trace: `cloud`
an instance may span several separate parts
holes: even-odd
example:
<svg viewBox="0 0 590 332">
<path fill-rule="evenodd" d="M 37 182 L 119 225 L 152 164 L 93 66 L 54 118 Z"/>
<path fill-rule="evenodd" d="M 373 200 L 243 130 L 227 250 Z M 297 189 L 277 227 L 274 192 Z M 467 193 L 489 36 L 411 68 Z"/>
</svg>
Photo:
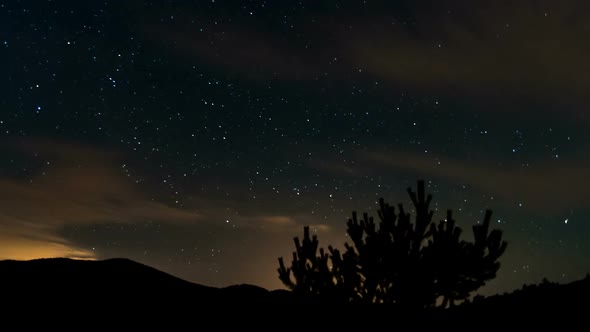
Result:
<svg viewBox="0 0 590 332">
<path fill-rule="evenodd" d="M 471 4 L 452 2 L 445 7 L 436 5 L 436 10 L 424 8 L 415 12 L 414 22 L 397 21 L 380 16 L 364 22 L 359 22 L 353 33 L 342 36 L 349 53 L 354 54 L 356 65 L 373 75 L 407 88 L 418 88 L 432 93 L 455 94 L 507 98 L 524 97 L 529 100 L 569 102 L 571 98 L 585 98 L 590 80 L 590 65 L 586 59 L 590 56 L 590 46 L 580 41 L 590 39 L 590 25 L 580 9 L 588 5 L 578 1 L 579 7 L 567 2 L 560 3 L 544 1 L 523 1 L 518 3 L 510 2 L 495 2 L 492 7 L 476 1 Z"/>
<path fill-rule="evenodd" d="M 32 239 L 24 237 L 20 237 L 21 234 L 15 234 L 7 232 L 0 235 L 0 252 L 1 250 L 0 259 L 26 260 L 50 257 L 63 257 L 75 259 L 96 259 L 94 252 L 83 248 L 79 248 L 61 239 Z"/>
<path fill-rule="evenodd" d="M 544 212 L 562 212 L 570 209 L 587 207 L 587 197 L 590 197 L 590 187 L 586 185 L 590 176 L 590 160 L 586 159 L 568 161 L 560 160 L 550 163 L 544 162 L 537 165 L 533 163 L 528 167 L 524 167 L 507 163 L 501 166 L 496 163 L 480 163 L 454 160 L 449 158 L 439 158 L 435 159 L 431 156 L 391 151 L 374 151 L 363 154 L 364 160 L 377 166 L 395 169 L 419 174 L 423 177 L 436 177 L 450 180 L 454 183 L 467 183 L 487 194 L 502 198 L 514 204 L 521 201 L 526 208 L 537 209 Z"/>
<path fill-rule="evenodd" d="M 319 217 L 311 215 L 301 214 L 296 213 L 292 215 L 281 215 L 259 214 L 236 215 L 231 218 L 231 223 L 247 228 L 261 230 L 272 233 L 277 232 L 294 234 L 302 230 L 304 226 L 308 226 L 316 232 L 328 233 L 334 229 L 330 225 L 317 223 Z M 219 216 L 215 216 L 213 212 L 210 217 L 219 218 Z"/>
<path fill-rule="evenodd" d="M 261 222 L 276 225 L 292 225 L 296 224 L 295 220 L 291 217 L 285 216 L 263 216 L 258 218 Z"/>
<path fill-rule="evenodd" d="M 257 80 L 279 79 L 308 81 L 323 78 L 323 82 L 342 88 L 342 84 L 353 83 L 366 77 L 386 83 L 380 85 L 389 93 L 394 86 L 398 89 L 480 103 L 483 98 L 510 103 L 521 100 L 538 105 L 550 104 L 559 106 L 579 118 L 587 118 L 579 103 L 585 101 L 590 80 L 590 44 L 581 42 L 590 38 L 590 24 L 581 8 L 590 9 L 585 1 L 556 2 L 547 0 L 532 1 L 486 3 L 457 1 L 420 3 L 404 1 L 387 4 L 372 4 L 373 10 L 361 10 L 353 5 L 344 5 L 335 13 L 326 14 L 319 6 L 309 6 L 308 14 L 293 17 L 295 29 L 277 29 L 277 22 L 256 20 L 252 18 L 230 21 L 217 19 L 214 13 L 198 12 L 174 13 L 174 22 L 163 23 L 155 20 L 138 24 L 139 30 L 146 40 L 195 63 L 210 65 Z"/>
<path fill-rule="evenodd" d="M 194 61 L 199 61 L 217 66 L 235 73 L 239 73 L 255 80 L 272 78 L 293 80 L 302 79 L 309 79 L 321 71 L 314 63 L 313 57 L 296 51 L 286 40 L 275 34 L 262 31 L 246 25 L 221 24 L 217 25 L 211 23 L 205 32 L 197 31 L 194 25 L 186 26 L 182 24 L 170 25 L 143 25 L 141 31 L 144 36 L 149 37 L 149 41 L 154 42 L 170 51 Z"/>
<path fill-rule="evenodd" d="M 123 173 L 116 153 L 99 149 L 95 147 L 54 142 L 27 141 L 12 147 L 23 154 L 52 162 L 42 162 L 43 170 L 36 173 L 30 179 L 0 178 L 0 229 L 2 233 L 0 244 L 0 258 L 31 258 L 53 256 L 59 256 L 92 258 L 96 256 L 92 251 L 74 246 L 71 242 L 59 235 L 60 229 L 67 226 L 90 225 L 104 223 L 132 223 L 150 220 L 156 220 L 166 222 L 191 222 L 200 218 L 197 213 L 159 203 L 145 196 Z"/>
<path fill-rule="evenodd" d="M 314 158 L 306 161 L 307 165 L 311 168 L 331 175 L 356 176 L 359 174 L 359 167 L 355 165 L 356 166 L 350 166 L 345 164 L 341 161 Z"/>
</svg>

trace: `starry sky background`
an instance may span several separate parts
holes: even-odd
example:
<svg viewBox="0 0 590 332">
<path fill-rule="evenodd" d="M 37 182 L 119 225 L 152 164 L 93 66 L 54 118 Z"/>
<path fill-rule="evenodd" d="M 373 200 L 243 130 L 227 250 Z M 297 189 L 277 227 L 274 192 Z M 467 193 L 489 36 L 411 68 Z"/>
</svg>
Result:
<svg viewBox="0 0 590 332">
<path fill-rule="evenodd" d="M 14 1 L 0 3 L 0 226 L 0 258 L 25 259 L 54 256 L 101 259 L 124 256 L 198 283 L 214 286 L 249 283 L 271 289 L 282 288 L 276 272 L 278 256 L 290 257 L 293 236 L 302 234 L 303 225 L 310 225 L 322 244 L 343 247 L 346 221 L 352 210 L 376 214 L 378 197 L 410 205 L 405 189 L 424 178 L 434 198 L 435 219 L 444 218 L 444 210 L 451 207 L 468 240 L 471 225 L 481 219 L 486 208 L 494 209 L 494 225 L 502 229 L 509 244 L 498 277 L 482 290 L 482 294 L 506 291 L 547 278 L 561 283 L 582 278 L 590 269 L 590 206 L 590 118 L 587 110 L 590 84 L 590 27 L 588 1 L 281 1 Z"/>
</svg>

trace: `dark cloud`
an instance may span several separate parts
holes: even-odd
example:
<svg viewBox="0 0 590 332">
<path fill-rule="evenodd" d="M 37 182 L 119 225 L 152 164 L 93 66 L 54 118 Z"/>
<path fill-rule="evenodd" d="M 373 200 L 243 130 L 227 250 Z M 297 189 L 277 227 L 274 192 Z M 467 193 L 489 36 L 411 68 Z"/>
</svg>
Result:
<svg viewBox="0 0 590 332">
<path fill-rule="evenodd" d="M 590 26 L 581 9 L 589 6 L 584 2 L 523 1 L 516 4 L 510 2 L 478 3 L 467 5 L 457 0 L 442 4 L 423 5 L 407 3 L 388 6 L 382 5 L 383 11 L 351 15 L 356 6 L 345 6 L 329 15 L 319 10 L 296 18 L 296 29 L 278 30 L 274 24 L 255 24 L 247 20 L 238 20 L 232 23 L 217 21 L 211 17 L 198 17 L 193 20 L 176 18 L 174 24 L 146 24 L 142 26 L 143 35 L 149 40 L 160 44 L 167 52 L 171 51 L 194 61 L 217 65 L 221 69 L 256 79 L 276 78 L 309 81 L 325 78 L 341 84 L 367 79 L 384 81 L 383 89 L 395 89 L 442 96 L 457 97 L 479 103 L 486 98 L 488 104 L 501 98 L 505 101 L 512 102 L 523 99 L 540 105 L 550 103 L 559 106 L 577 118 L 587 119 L 585 111 L 578 106 L 587 94 L 587 87 L 590 83 L 590 65 L 586 60 L 590 55 L 590 46 L 578 41 L 590 38 Z M 307 40 L 307 46 L 298 45 L 296 40 Z"/>
<path fill-rule="evenodd" d="M 570 98 L 583 98 L 587 93 L 587 87 L 590 82 L 589 65 L 586 60 L 590 54 L 590 46 L 578 42 L 590 36 L 590 26 L 582 13 L 587 4 L 578 1 L 576 6 L 569 2 L 525 1 L 517 3 L 499 2 L 489 6 L 474 3 L 456 10 L 451 5 L 447 11 L 417 13 L 415 24 L 410 25 L 399 22 L 386 26 L 382 18 L 377 26 L 368 22 L 360 28 L 350 46 L 350 51 L 357 54 L 356 61 L 374 75 L 406 86 L 426 89 L 434 93 L 441 91 L 448 94 L 455 92 L 492 97 L 523 97 L 550 102 L 557 100 L 566 104 Z"/>
<path fill-rule="evenodd" d="M 547 213 L 566 212 L 572 209 L 587 207 L 586 197 L 590 194 L 590 187 L 583 185 L 590 177 L 590 161 L 586 158 L 575 160 L 557 160 L 553 162 L 532 163 L 526 166 L 509 162 L 479 161 L 465 161 L 444 157 L 434 158 L 430 155 L 418 154 L 390 151 L 374 151 L 363 153 L 362 159 L 377 166 L 417 174 L 421 177 L 446 179 L 453 183 L 465 183 L 477 188 L 484 194 L 494 196 L 501 199 L 513 206 L 522 203 L 525 209 L 535 211 L 543 211 Z"/>
<path fill-rule="evenodd" d="M 2 258 L 22 259 L 27 258 L 61 256 L 91 258 L 96 256 L 89 248 L 72 247 L 69 240 L 60 236 L 59 229 L 71 225 L 90 225 L 115 222 L 125 224 L 148 220 L 189 223 L 198 221 L 199 213 L 168 206 L 154 201 L 135 188 L 131 182 L 125 175 L 115 153 L 95 147 L 62 142 L 29 141 L 18 144 L 15 148 L 28 155 L 34 155 L 41 160 L 53 160 L 45 163 L 44 169 L 28 179 L 0 178 L 0 226 L 4 240 L 0 242 Z"/>
<path fill-rule="evenodd" d="M 142 34 L 151 41 L 157 43 L 164 49 L 175 53 L 193 63 L 205 63 L 216 66 L 220 69 L 241 74 L 251 79 L 258 80 L 272 79 L 307 80 L 317 76 L 321 71 L 313 59 L 317 54 L 310 53 L 306 54 L 299 52 L 294 53 L 287 40 L 282 39 L 280 35 L 254 29 L 246 25 L 242 26 L 223 24 L 214 24 L 208 18 L 207 31 L 203 32 L 194 26 L 185 26 L 181 24 L 169 25 L 147 25 L 142 28 Z"/>
</svg>

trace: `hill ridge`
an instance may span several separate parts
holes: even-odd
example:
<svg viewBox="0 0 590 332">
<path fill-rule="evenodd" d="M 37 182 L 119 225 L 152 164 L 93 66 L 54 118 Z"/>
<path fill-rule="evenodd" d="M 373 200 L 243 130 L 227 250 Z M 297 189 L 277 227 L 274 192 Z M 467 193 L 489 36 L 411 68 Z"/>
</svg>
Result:
<svg viewBox="0 0 590 332">
<path fill-rule="evenodd" d="M 64 310 L 76 312 L 90 308 L 95 312 L 108 312 L 115 316 L 132 309 L 156 314 L 160 317 L 174 316 L 182 320 L 190 319 L 197 311 L 203 319 L 209 319 L 219 312 L 230 312 L 247 316 L 253 312 L 262 313 L 277 318 L 293 319 L 295 313 L 305 312 L 307 319 L 317 318 L 323 321 L 329 320 L 324 312 L 328 309 L 340 308 L 342 318 L 356 321 L 369 314 L 374 325 L 381 319 L 394 317 L 402 321 L 410 321 L 415 317 L 427 316 L 431 322 L 448 321 L 470 321 L 487 320 L 492 312 L 505 320 L 525 321 L 536 320 L 554 320 L 561 317 L 573 320 L 586 317 L 575 313 L 590 309 L 587 301 L 590 297 L 590 275 L 583 279 L 565 284 L 546 282 L 536 285 L 527 285 L 511 292 L 484 297 L 479 295 L 472 301 L 444 311 L 431 311 L 411 316 L 390 306 L 364 306 L 340 305 L 309 299 L 297 298 L 287 290 L 268 290 L 257 285 L 239 284 L 222 287 L 212 287 L 191 282 L 127 258 L 113 258 L 102 260 L 79 260 L 68 258 L 46 258 L 25 261 L 11 260 L 0 261 L 0 294 L 5 303 L 12 303 L 14 307 L 41 312 L 48 309 L 46 304 L 53 299 L 58 299 L 65 304 Z M 108 307 L 104 308 L 103 303 L 108 303 Z"/>
</svg>

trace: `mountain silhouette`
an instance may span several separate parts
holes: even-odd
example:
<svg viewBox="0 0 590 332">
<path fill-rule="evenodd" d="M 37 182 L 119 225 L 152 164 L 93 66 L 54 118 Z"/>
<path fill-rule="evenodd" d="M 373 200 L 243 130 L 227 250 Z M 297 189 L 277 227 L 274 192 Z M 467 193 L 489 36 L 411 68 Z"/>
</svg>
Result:
<svg viewBox="0 0 590 332">
<path fill-rule="evenodd" d="M 270 295 L 281 291 L 271 292 L 261 287 L 244 284 L 220 288 L 205 286 L 187 281 L 143 264 L 124 258 L 118 258 L 94 261 L 88 260 L 76 260 L 64 258 L 48 258 L 25 261 L 6 260 L 0 262 L 0 290 L 4 299 L 26 295 L 39 297 L 58 296 L 63 299 L 76 300 L 80 303 L 105 299 L 113 299 L 138 305 L 146 305 L 146 299 L 151 305 L 157 305 L 161 302 L 150 303 L 154 301 L 169 300 L 179 301 L 186 299 L 211 304 L 230 300 L 234 303 L 245 299 L 259 303 L 272 300 Z"/>
<path fill-rule="evenodd" d="M 456 308 L 456 315 L 461 316 L 468 316 L 475 320 L 481 318 L 485 312 L 493 312 L 497 315 L 508 320 L 533 321 L 545 321 L 549 322 L 556 321 L 564 322 L 583 321 L 587 324 L 586 318 L 587 312 L 590 312 L 590 274 L 583 279 L 564 284 L 559 284 L 545 280 L 537 285 L 526 285 L 519 289 L 509 293 L 485 297 L 477 297 L 470 303 Z"/>
<path fill-rule="evenodd" d="M 243 284 L 220 288 L 206 286 L 190 282 L 132 260 L 121 258 L 93 261 L 62 258 L 49 258 L 24 261 L 6 260 L 0 262 L 0 301 L 10 304 L 9 311 L 55 317 L 66 314 L 91 320 L 101 317 L 101 322 L 122 322 L 145 323 L 147 317 L 149 322 L 169 322 L 194 324 L 193 319 L 202 323 L 210 321 L 224 312 L 238 314 L 244 319 L 251 317 L 250 313 L 255 310 L 263 312 L 276 308 L 286 308 L 291 300 L 289 292 L 282 290 L 270 291 L 255 285 Z M 219 326 L 231 326 L 237 321 L 227 320 L 215 321 Z"/>
<path fill-rule="evenodd" d="M 52 296 L 79 300 L 83 300 L 89 296 L 94 298 L 115 297 L 120 299 L 149 293 L 153 296 L 165 296 L 182 294 L 188 292 L 197 292 L 207 296 L 213 292 L 214 288 L 194 284 L 145 265 L 126 259 L 111 259 L 100 261 L 75 260 L 63 258 L 53 258 L 49 259 L 39 259 L 28 261 L 17 261 L 9 260 L 0 262 L 0 272 L 1 288 L 8 287 L 3 293 L 10 294 L 17 291 L 21 294 Z"/>
<path fill-rule="evenodd" d="M 188 324 L 198 325 L 213 323 L 218 327 L 240 326 L 245 327 L 277 326 L 278 322 L 288 322 L 289 326 L 320 329 L 327 328 L 369 328 L 389 324 L 424 326 L 454 326 L 467 323 L 506 326 L 507 322 L 518 322 L 530 324 L 543 324 L 547 322 L 584 323 L 586 316 L 581 313 L 590 309 L 588 302 L 590 295 L 590 277 L 567 284 L 544 282 L 538 285 L 526 286 L 511 293 L 478 298 L 450 309 L 408 313 L 398 311 L 395 307 L 387 305 L 340 305 L 318 302 L 311 298 L 297 298 L 292 292 L 284 290 L 269 290 L 253 285 L 243 284 L 220 288 L 196 284 L 128 259 L 111 259 L 99 261 L 86 261 L 61 258 L 24 261 L 0 260 L 0 300 L 8 305 L 3 317 L 9 317 L 11 312 L 50 316 L 53 320 L 42 321 L 47 325 L 62 326 L 64 315 L 73 316 L 100 324 L 119 323 L 149 325 L 156 322 L 184 326 Z"/>
</svg>

